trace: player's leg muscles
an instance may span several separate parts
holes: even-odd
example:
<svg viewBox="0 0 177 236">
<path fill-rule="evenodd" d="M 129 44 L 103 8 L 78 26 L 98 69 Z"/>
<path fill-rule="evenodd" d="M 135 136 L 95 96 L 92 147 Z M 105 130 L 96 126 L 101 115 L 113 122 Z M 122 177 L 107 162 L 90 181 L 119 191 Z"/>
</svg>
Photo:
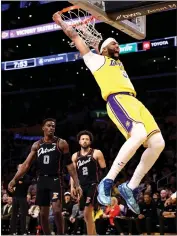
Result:
<svg viewBox="0 0 177 236">
<path fill-rule="evenodd" d="M 61 235 L 64 234 L 64 221 L 62 215 L 62 209 L 60 200 L 56 200 L 58 201 L 52 202 L 52 204 L 53 212 L 56 226 L 57 228 L 57 234 Z"/>
<path fill-rule="evenodd" d="M 108 114 L 120 131 L 125 136 L 127 140 L 123 145 L 120 150 L 107 176 L 106 175 L 106 179 L 109 179 L 114 180 L 118 174 L 135 153 L 136 151 L 142 144 L 146 139 L 147 137 L 147 133 L 140 112 L 142 104 L 135 98 L 131 96 L 123 95 L 113 95 L 109 100 L 107 104 L 107 106 Z"/>
<path fill-rule="evenodd" d="M 161 132 L 157 132 L 150 137 L 149 138 L 146 142 L 147 149 L 143 152 L 140 162 L 137 167 L 128 185 L 131 189 L 135 189 L 138 186 L 145 175 L 151 168 L 154 164 L 163 150 L 165 146 L 165 142 L 162 136 Z"/>
<path fill-rule="evenodd" d="M 87 206 L 85 206 L 84 211 L 84 219 L 86 224 L 87 230 L 87 234 L 90 235 L 96 235 L 95 224 L 93 220 L 93 214 L 92 216 L 93 211 L 93 207 L 91 204 Z"/>
<path fill-rule="evenodd" d="M 41 206 L 40 209 L 40 218 L 42 229 L 45 235 L 50 235 L 51 231 L 50 233 L 49 224 L 49 206 Z"/>
<path fill-rule="evenodd" d="M 107 179 L 111 179 L 114 180 L 118 174 L 124 167 L 127 163 L 132 157 L 136 152 L 139 147 L 143 144 L 147 137 L 147 133 L 143 124 L 141 123 L 133 123 L 133 125 L 132 129 L 130 133 L 130 137 L 123 145 L 119 151 L 117 156 L 114 161 L 112 166 L 106 177 Z"/>
</svg>

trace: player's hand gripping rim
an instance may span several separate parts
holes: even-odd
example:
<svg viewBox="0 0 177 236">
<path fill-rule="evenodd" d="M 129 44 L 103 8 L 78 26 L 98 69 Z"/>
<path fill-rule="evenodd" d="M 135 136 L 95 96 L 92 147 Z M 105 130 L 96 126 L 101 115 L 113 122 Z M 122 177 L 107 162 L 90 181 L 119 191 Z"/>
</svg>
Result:
<svg viewBox="0 0 177 236">
<path fill-rule="evenodd" d="M 59 25 L 61 24 L 59 23 L 63 20 L 62 19 L 59 13 L 57 12 L 55 13 L 54 13 L 52 18 L 55 23 Z"/>
</svg>

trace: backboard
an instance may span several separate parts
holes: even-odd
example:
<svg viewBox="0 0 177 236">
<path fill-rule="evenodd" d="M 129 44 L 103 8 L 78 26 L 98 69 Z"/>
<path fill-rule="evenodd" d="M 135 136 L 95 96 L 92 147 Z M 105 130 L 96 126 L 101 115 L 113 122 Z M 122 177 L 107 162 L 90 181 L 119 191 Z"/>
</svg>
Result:
<svg viewBox="0 0 177 236">
<path fill-rule="evenodd" d="M 91 15 L 95 16 L 98 20 L 102 21 L 120 30 L 134 38 L 141 40 L 146 37 L 146 15 L 169 10 L 176 9 L 177 7 L 177 2 L 175 1 L 147 1 L 98 1 L 92 0 L 88 1 L 80 0 L 69 0 L 69 2 L 73 4 L 78 6 L 84 10 L 88 11 Z"/>
</svg>

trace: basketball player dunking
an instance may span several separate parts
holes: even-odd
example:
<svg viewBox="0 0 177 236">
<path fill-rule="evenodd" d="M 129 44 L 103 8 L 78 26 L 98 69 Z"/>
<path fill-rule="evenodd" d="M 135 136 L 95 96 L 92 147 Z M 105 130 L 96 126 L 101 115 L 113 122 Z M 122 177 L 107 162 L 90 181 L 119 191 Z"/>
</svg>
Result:
<svg viewBox="0 0 177 236">
<path fill-rule="evenodd" d="M 103 99 L 107 102 L 107 111 L 109 116 L 114 123 L 127 140 L 126 141 L 121 148 L 110 170 L 105 178 L 101 182 L 98 187 L 99 194 L 98 199 L 99 202 L 105 205 L 110 204 L 111 200 L 111 190 L 113 182 L 118 174 L 143 143 L 146 148 L 136 169 L 129 183 L 124 183 L 118 187 L 120 193 L 125 200 L 130 209 L 139 215 L 139 207 L 133 195 L 133 190 L 138 187 L 141 181 L 145 175 L 152 167 L 162 151 L 164 149 L 165 143 L 159 128 L 153 117 L 147 109 L 136 97 L 136 92 L 125 70 L 123 65 L 119 59 L 119 51 L 120 51 L 118 42 L 113 38 L 108 38 L 100 42 L 97 49 L 99 51 L 100 55 L 92 53 L 84 41 L 78 34 L 73 27 L 65 23 L 58 12 L 53 15 L 53 20 L 61 27 L 66 35 L 72 40 L 83 57 L 85 63 L 92 73 L 101 90 Z"/>
<path fill-rule="evenodd" d="M 73 154 L 72 159 L 73 163 L 77 170 L 78 176 L 82 190 L 83 190 L 83 196 L 80 200 L 80 208 L 84 207 L 84 219 L 86 223 L 87 229 L 87 234 L 90 235 L 96 235 L 95 224 L 93 221 L 92 212 L 93 214 L 93 207 L 97 202 L 97 187 L 99 180 L 99 171 L 101 170 L 103 175 L 105 173 L 106 167 L 105 161 L 103 155 L 101 151 L 96 149 L 93 149 L 90 147 L 93 140 L 93 136 L 91 132 L 85 130 L 78 133 L 77 138 L 78 141 L 80 145 L 81 149 L 79 152 Z M 71 194 L 72 192 L 75 196 L 75 193 L 74 183 L 71 177 Z"/>
<path fill-rule="evenodd" d="M 57 234 L 63 234 L 63 224 L 61 212 L 62 185 L 62 176 L 63 164 L 65 164 L 70 174 L 74 180 L 76 187 L 76 195 L 82 195 L 82 191 L 80 187 L 76 171 L 74 166 L 72 163 L 71 156 L 69 152 L 69 147 L 66 141 L 54 136 L 55 129 L 56 125 L 56 120 L 49 118 L 44 120 L 42 128 L 44 132 L 44 138 L 38 141 L 33 144 L 30 152 L 27 158 L 18 171 L 12 180 L 9 184 L 8 189 L 12 192 L 15 184 L 29 169 L 33 161 L 37 158 L 37 160 L 39 171 L 39 175 L 37 185 L 37 195 L 36 204 L 40 206 L 40 220 L 43 231 L 45 235 L 50 235 L 49 222 L 48 220 L 49 216 L 49 212 L 50 202 L 52 202 L 53 211 L 57 228 Z"/>
</svg>

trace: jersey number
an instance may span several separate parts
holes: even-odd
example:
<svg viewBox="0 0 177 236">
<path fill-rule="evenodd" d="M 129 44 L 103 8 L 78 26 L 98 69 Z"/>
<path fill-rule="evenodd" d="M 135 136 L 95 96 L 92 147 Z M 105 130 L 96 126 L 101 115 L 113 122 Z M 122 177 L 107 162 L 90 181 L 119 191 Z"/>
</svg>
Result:
<svg viewBox="0 0 177 236">
<path fill-rule="evenodd" d="M 88 168 L 87 167 L 83 167 L 82 169 L 83 173 L 83 175 L 88 175 Z"/>
<path fill-rule="evenodd" d="M 45 155 L 43 161 L 44 164 L 49 164 L 49 155 Z"/>
</svg>

